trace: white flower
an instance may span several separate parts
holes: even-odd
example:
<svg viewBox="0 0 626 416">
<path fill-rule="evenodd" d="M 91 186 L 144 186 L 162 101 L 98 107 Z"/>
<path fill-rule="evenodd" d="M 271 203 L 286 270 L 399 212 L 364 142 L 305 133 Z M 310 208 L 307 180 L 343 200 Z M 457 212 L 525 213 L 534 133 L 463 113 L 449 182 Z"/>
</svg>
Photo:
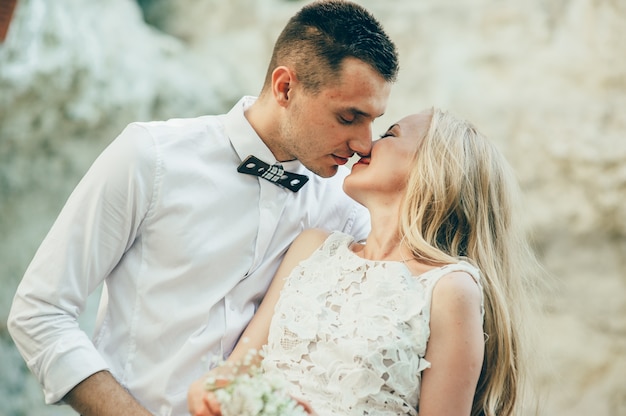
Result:
<svg viewBox="0 0 626 416">
<path fill-rule="evenodd" d="M 292 398 L 286 393 L 286 386 L 282 379 L 267 376 L 258 369 L 251 369 L 249 373 L 239 375 L 231 379 L 230 384 L 223 388 L 215 389 L 215 379 L 207 379 L 207 389 L 213 390 L 220 403 L 223 416 L 307 416 L 305 410 Z"/>
</svg>

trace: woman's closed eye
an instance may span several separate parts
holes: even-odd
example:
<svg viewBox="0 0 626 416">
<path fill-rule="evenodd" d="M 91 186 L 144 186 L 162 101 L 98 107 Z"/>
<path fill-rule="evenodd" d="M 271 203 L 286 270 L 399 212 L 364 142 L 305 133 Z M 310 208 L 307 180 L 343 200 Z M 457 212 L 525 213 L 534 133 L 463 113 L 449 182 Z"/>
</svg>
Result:
<svg viewBox="0 0 626 416">
<path fill-rule="evenodd" d="M 388 137 L 396 137 L 394 130 L 397 126 L 397 124 L 394 124 L 383 134 L 379 136 L 380 139 Z"/>
</svg>

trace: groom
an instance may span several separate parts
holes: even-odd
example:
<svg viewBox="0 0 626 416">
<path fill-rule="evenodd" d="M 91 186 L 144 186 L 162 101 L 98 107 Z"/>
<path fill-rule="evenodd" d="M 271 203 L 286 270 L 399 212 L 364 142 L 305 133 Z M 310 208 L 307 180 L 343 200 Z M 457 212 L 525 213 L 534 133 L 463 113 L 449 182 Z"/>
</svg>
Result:
<svg viewBox="0 0 626 416">
<path fill-rule="evenodd" d="M 67 403 L 83 415 L 187 415 L 186 395 L 189 384 L 207 371 L 201 360 L 227 357 L 254 312 L 290 242 L 306 227 L 342 230 L 362 239 L 368 232 L 368 214 L 340 190 L 347 169 L 341 168 L 353 154 L 368 154 L 371 147 L 371 122 L 383 113 L 399 66 L 395 47 L 373 16 L 358 4 L 335 0 L 310 3 L 291 18 L 277 40 L 259 99 L 244 96 L 227 114 L 129 125 L 98 158 L 76 188 L 28 268 L 16 294 L 9 317 L 9 331 L 32 372 L 43 385 L 46 403 Z M 76 322 L 88 296 L 104 281 L 104 293 L 93 344 Z"/>
</svg>

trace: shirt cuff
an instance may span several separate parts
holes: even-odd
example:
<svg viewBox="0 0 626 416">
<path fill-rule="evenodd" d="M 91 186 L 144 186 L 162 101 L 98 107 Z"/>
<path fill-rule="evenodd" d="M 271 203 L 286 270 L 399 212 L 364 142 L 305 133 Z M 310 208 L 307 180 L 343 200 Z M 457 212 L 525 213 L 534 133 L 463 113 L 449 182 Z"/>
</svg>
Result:
<svg viewBox="0 0 626 416">
<path fill-rule="evenodd" d="M 67 393 L 79 383 L 95 373 L 104 370 L 110 370 L 109 366 L 97 351 L 92 343 L 85 337 L 81 339 L 65 340 L 60 340 L 45 350 L 38 356 L 28 362 L 28 366 L 36 376 L 43 387 L 44 396 L 46 404 L 59 404 Z"/>
</svg>

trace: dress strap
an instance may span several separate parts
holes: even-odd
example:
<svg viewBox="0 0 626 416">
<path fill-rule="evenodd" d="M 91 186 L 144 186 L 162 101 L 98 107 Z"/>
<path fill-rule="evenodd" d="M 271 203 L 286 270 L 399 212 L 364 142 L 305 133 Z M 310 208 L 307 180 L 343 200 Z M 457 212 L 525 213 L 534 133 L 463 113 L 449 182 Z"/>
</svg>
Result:
<svg viewBox="0 0 626 416">
<path fill-rule="evenodd" d="M 425 273 L 419 277 L 426 290 L 427 304 L 430 306 L 432 299 L 432 294 L 435 286 L 442 277 L 448 274 L 459 271 L 468 273 L 479 287 L 481 294 L 481 314 L 484 319 L 484 295 L 481 277 L 480 270 L 466 261 L 459 261 L 461 262 L 449 264 Z"/>
</svg>

